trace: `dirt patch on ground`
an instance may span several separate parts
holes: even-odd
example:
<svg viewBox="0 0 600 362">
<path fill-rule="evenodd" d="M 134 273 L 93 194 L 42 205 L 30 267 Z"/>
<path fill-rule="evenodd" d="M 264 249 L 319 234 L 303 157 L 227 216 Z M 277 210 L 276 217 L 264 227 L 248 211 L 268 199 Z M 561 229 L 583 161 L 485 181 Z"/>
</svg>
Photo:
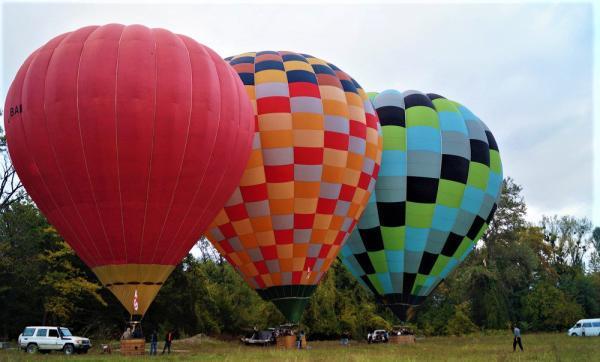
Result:
<svg viewBox="0 0 600 362">
<path fill-rule="evenodd" d="M 176 340 L 175 339 L 174 344 L 225 344 L 226 342 L 220 339 L 211 337 L 204 334 L 198 334 L 187 338 Z"/>
</svg>

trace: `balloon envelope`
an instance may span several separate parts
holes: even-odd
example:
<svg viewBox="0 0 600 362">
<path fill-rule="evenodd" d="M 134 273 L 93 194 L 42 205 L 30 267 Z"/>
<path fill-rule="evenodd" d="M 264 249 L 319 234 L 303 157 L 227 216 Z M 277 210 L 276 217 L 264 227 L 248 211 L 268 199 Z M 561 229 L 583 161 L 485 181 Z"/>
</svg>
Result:
<svg viewBox="0 0 600 362">
<path fill-rule="evenodd" d="M 502 184 L 502 166 L 496 142 L 488 128 L 464 106 L 434 94 L 423 94 L 415 91 L 401 92 L 388 90 L 378 94 L 371 94 L 373 104 L 378 114 L 383 130 L 383 154 L 381 168 L 374 192 L 358 224 L 340 253 L 342 262 L 360 282 L 370 290 L 401 319 L 405 321 L 407 308 L 421 304 L 435 288 L 469 253 L 492 219 Z"/>
<path fill-rule="evenodd" d="M 374 186 L 381 156 L 381 139 L 379 123 L 367 96 L 357 82 L 332 64 L 308 55 L 289 52 L 264 51 L 239 55 L 228 59 L 243 81 L 254 107 L 256 118 L 256 130 L 252 153 L 239 186 L 215 219 L 207 234 L 211 242 L 245 279 L 264 299 L 273 301 L 289 322 L 298 322 L 310 296 L 336 256 L 364 208 Z"/>
<path fill-rule="evenodd" d="M 6 136 L 12 162 L 27 191 L 43 213 L 75 251 L 117 297 L 131 314 L 143 315 L 164 281 L 189 250 L 230 195 L 242 175 L 249 153 L 253 132 L 252 108 L 237 74 L 213 51 L 189 38 L 163 29 L 150 29 L 140 25 L 127 26 L 111 24 L 104 26 L 91 26 L 58 36 L 33 53 L 21 67 L 8 92 L 5 119 Z"/>
</svg>

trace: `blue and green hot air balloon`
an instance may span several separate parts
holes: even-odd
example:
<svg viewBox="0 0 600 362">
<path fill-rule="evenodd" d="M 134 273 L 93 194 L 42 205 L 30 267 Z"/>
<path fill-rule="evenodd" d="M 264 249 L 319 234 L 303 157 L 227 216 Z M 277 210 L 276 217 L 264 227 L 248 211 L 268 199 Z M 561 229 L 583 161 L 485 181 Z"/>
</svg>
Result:
<svg viewBox="0 0 600 362">
<path fill-rule="evenodd" d="M 379 117 L 383 132 L 383 154 L 381 167 L 375 190 L 356 228 L 345 244 L 340 254 L 341 261 L 361 283 L 374 293 L 379 301 L 390 308 L 401 320 L 406 320 L 408 308 L 420 305 L 444 278 L 465 259 L 488 226 L 494 214 L 502 185 L 502 166 L 496 141 L 487 126 L 464 106 L 438 95 L 409 91 L 387 90 L 378 94 L 372 92 L 371 99 Z"/>
</svg>

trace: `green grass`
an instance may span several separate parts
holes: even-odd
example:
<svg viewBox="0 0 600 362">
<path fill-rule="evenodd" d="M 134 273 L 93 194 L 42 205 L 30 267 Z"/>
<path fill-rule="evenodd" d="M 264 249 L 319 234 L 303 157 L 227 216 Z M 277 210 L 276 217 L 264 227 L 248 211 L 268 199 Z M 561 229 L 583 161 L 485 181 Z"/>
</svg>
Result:
<svg viewBox="0 0 600 362">
<path fill-rule="evenodd" d="M 174 341 L 172 354 L 158 359 L 181 360 L 237 361 L 244 360 L 277 361 L 457 361 L 600 361 L 600 337 L 590 337 L 586 338 L 570 337 L 563 334 L 527 334 L 523 336 L 524 352 L 512 352 L 512 336 L 507 333 L 490 335 L 474 335 L 463 337 L 435 337 L 420 339 L 413 345 L 370 345 L 354 341 L 347 347 L 342 347 L 335 341 L 308 342 L 310 349 L 302 350 L 279 350 L 273 347 L 247 347 L 234 342 L 225 342 L 204 338 L 200 340 L 193 338 L 186 341 Z M 0 351 L 0 361 L 49 360 L 70 360 L 101 361 L 108 360 L 117 361 L 151 359 L 147 356 L 140 358 L 124 358 L 114 351 L 112 355 L 101 355 L 98 342 L 86 355 L 64 356 L 55 352 L 49 355 L 30 355 L 14 350 Z M 159 353 L 162 346 L 162 341 L 159 345 Z"/>
</svg>

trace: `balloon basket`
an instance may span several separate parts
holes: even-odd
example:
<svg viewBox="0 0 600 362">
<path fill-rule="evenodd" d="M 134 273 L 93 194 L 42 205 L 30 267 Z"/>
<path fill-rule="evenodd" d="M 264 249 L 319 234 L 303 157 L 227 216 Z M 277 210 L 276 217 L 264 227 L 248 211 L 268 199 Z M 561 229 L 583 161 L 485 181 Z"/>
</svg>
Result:
<svg viewBox="0 0 600 362">
<path fill-rule="evenodd" d="M 125 340 L 121 340 L 120 347 L 120 354 L 130 356 L 133 355 L 145 355 L 145 339 L 127 339 Z"/>
<path fill-rule="evenodd" d="M 414 335 L 401 335 L 399 336 L 389 336 L 389 343 L 392 344 L 414 344 L 416 340 Z"/>
<path fill-rule="evenodd" d="M 277 337 L 276 342 L 276 344 L 277 348 L 284 349 L 295 349 L 297 348 L 296 341 L 296 336 L 292 335 L 290 336 L 281 336 Z M 306 339 L 303 335 L 302 340 L 302 347 L 304 350 L 307 346 L 306 341 Z"/>
</svg>

